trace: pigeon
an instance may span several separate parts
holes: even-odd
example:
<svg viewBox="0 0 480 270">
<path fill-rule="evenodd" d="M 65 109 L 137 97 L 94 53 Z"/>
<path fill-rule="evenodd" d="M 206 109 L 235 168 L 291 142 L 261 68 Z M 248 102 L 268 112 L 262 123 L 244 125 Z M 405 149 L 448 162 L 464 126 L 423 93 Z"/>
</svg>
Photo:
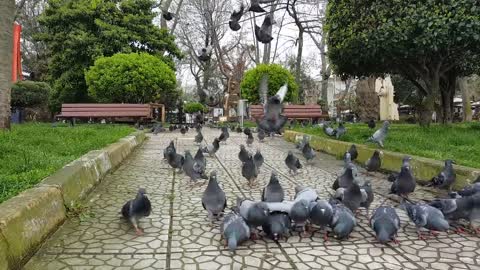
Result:
<svg viewBox="0 0 480 270">
<path fill-rule="evenodd" d="M 332 190 L 336 190 L 339 188 L 347 188 L 352 184 L 355 179 L 354 169 L 355 171 L 355 166 L 353 163 L 349 163 L 345 169 L 342 175 L 339 176 L 334 182 L 332 186 Z"/>
<path fill-rule="evenodd" d="M 335 132 L 336 139 L 338 139 L 343 136 L 346 132 L 347 131 L 345 127 L 344 126 L 343 122 L 340 122 L 338 127 Z"/>
<path fill-rule="evenodd" d="M 323 130 L 326 135 L 331 137 L 335 136 L 336 131 L 333 128 L 326 124 L 323 125 Z"/>
<path fill-rule="evenodd" d="M 430 231 L 434 233 L 437 231 L 447 231 L 449 228 L 449 224 L 440 210 L 434 207 L 427 204 L 423 203 L 416 204 L 404 201 L 402 204 L 402 206 L 406 211 L 411 221 L 415 224 L 418 236 L 420 240 L 425 240 L 425 238 L 420 231 L 421 228 L 425 228 Z"/>
<path fill-rule="evenodd" d="M 463 197 L 468 196 L 474 195 L 475 194 L 480 193 L 480 182 L 475 182 L 473 184 L 463 188 L 462 190 L 458 191 L 458 194 Z"/>
<path fill-rule="evenodd" d="M 255 163 L 251 154 L 248 154 L 248 159 L 242 164 L 241 173 L 242 171 L 242 176 L 246 178 L 250 187 L 252 187 L 252 186 L 258 175 L 258 169 L 255 164 Z"/>
<path fill-rule="evenodd" d="M 174 152 L 169 152 L 167 155 L 167 160 L 170 166 L 175 170 L 175 169 L 179 169 L 179 171 L 177 172 L 181 173 L 182 171 L 183 165 L 185 160 L 183 156 Z"/>
<path fill-rule="evenodd" d="M 430 184 L 429 182 L 429 186 L 438 187 L 436 188 L 452 190 L 451 189 L 451 187 L 453 183 L 454 183 L 456 179 L 456 175 L 452 165 L 456 163 L 452 160 L 445 160 L 445 165 L 442 171 L 436 176 L 432 178 Z"/>
<path fill-rule="evenodd" d="M 318 199 L 318 195 L 316 191 L 314 189 L 302 186 L 296 186 L 295 189 L 295 198 L 294 196 L 295 201 L 300 200 L 305 200 L 308 202 L 316 201 Z"/>
<path fill-rule="evenodd" d="M 240 7 L 239 11 L 233 11 L 230 17 L 229 26 L 232 31 L 237 31 L 241 29 L 241 27 L 239 23 L 240 20 L 243 15 L 244 9 L 244 7 L 243 2 Z"/>
<path fill-rule="evenodd" d="M 302 149 L 302 153 L 303 155 L 307 161 L 307 163 L 315 158 L 316 154 L 314 150 L 311 147 L 309 143 L 310 142 L 306 142 L 303 148 Z"/>
<path fill-rule="evenodd" d="M 248 239 L 250 235 L 250 227 L 246 223 L 243 217 L 238 213 L 232 211 L 224 217 L 222 224 L 220 229 L 223 237 L 226 243 L 225 244 L 229 249 L 232 253 L 236 250 L 237 246 Z"/>
<path fill-rule="evenodd" d="M 249 10 L 250 11 L 258 13 L 261 13 L 266 12 L 260 5 L 260 0 L 251 0 L 251 4 Z"/>
<path fill-rule="evenodd" d="M 379 206 L 374 212 L 370 220 L 370 225 L 376 235 L 377 240 L 381 243 L 385 244 L 391 241 L 398 243 L 396 239 L 397 233 L 400 227 L 400 219 L 394 208 L 389 206 Z"/>
<path fill-rule="evenodd" d="M 210 60 L 212 51 L 212 47 L 210 46 L 205 47 L 207 48 L 202 48 L 199 52 L 199 54 L 198 59 L 203 62 L 206 62 Z"/>
<path fill-rule="evenodd" d="M 256 236 L 255 230 L 258 226 L 262 226 L 266 222 L 268 218 L 269 212 L 268 205 L 263 202 L 255 202 L 251 200 L 243 199 L 237 197 L 237 207 L 239 210 L 240 215 L 244 218 L 246 222 L 249 226 L 251 228 L 252 236 Z"/>
<path fill-rule="evenodd" d="M 374 129 L 376 125 L 375 121 L 372 119 L 370 119 L 367 123 L 367 124 L 370 129 Z"/>
<path fill-rule="evenodd" d="M 333 210 L 333 215 L 332 222 L 329 226 L 332 228 L 333 232 L 337 237 L 339 239 L 343 239 L 348 238 L 351 233 L 356 225 L 356 221 L 355 217 L 350 209 L 346 207 L 342 204 L 337 204 L 331 203 Z"/>
<path fill-rule="evenodd" d="M 213 221 L 214 218 L 222 214 L 227 206 L 227 202 L 226 197 L 224 192 L 219 185 L 217 179 L 217 171 L 212 171 L 210 175 L 209 181 L 207 186 L 202 196 L 202 205 L 205 210 L 207 210 L 209 219 Z"/>
<path fill-rule="evenodd" d="M 290 213 L 290 218 L 294 221 L 295 225 L 295 228 L 300 229 L 303 233 L 305 230 L 305 226 L 310 214 L 309 209 L 310 211 L 309 206 L 310 202 L 305 199 L 299 199 L 294 201 L 294 203 L 291 208 Z"/>
<path fill-rule="evenodd" d="M 144 188 L 140 188 L 137 193 L 135 199 L 129 201 L 124 204 L 121 210 L 122 216 L 131 222 L 135 230 L 137 235 L 143 234 L 143 230 L 139 226 L 139 219 L 143 217 L 149 216 L 151 212 L 151 205 L 150 201 L 146 195 L 146 191 Z"/>
<path fill-rule="evenodd" d="M 345 188 L 339 188 L 337 189 L 335 194 L 335 198 L 338 199 L 347 207 L 353 212 L 355 212 L 360 206 L 362 202 L 367 200 L 367 194 L 361 190 L 359 185 L 358 185 L 355 180 L 349 187 Z"/>
<path fill-rule="evenodd" d="M 242 131 L 242 128 L 239 126 L 236 127 L 236 132 L 239 133 L 243 132 Z"/>
<path fill-rule="evenodd" d="M 176 149 L 174 145 L 174 141 L 172 139 L 169 144 L 166 148 L 163 153 L 164 155 L 164 159 L 166 160 L 169 153 L 171 152 L 176 153 Z"/>
<path fill-rule="evenodd" d="M 169 127 L 169 131 L 172 132 L 174 131 L 174 125 L 170 125 Z"/>
<path fill-rule="evenodd" d="M 320 229 L 322 229 L 326 226 L 328 226 L 332 223 L 333 217 L 333 208 L 331 204 L 327 201 L 325 200 L 320 200 L 316 201 L 310 202 L 309 207 L 309 219 L 312 224 L 320 226 Z M 328 233 L 329 232 L 325 231 L 324 236 L 324 240 L 327 241 L 328 239 Z"/>
<path fill-rule="evenodd" d="M 203 135 L 200 130 L 197 130 L 197 135 L 195 137 L 195 143 L 197 144 L 201 144 L 201 143 L 203 140 Z"/>
<path fill-rule="evenodd" d="M 204 156 L 201 148 L 199 148 L 196 153 L 195 157 L 194 158 L 195 163 L 199 164 L 200 167 L 201 165 L 201 170 L 205 171 L 206 167 L 206 158 Z"/>
<path fill-rule="evenodd" d="M 302 166 L 299 159 L 298 158 L 294 156 L 292 151 L 289 151 L 287 156 L 285 160 L 285 163 L 289 169 L 289 172 L 292 173 L 292 170 L 295 175 L 297 172 L 297 170 L 302 168 Z"/>
<path fill-rule="evenodd" d="M 309 138 L 307 134 L 306 136 L 305 133 L 302 138 L 302 140 L 301 140 L 296 144 L 296 148 L 299 149 L 301 149 L 302 150 L 305 144 L 309 142 Z"/>
<path fill-rule="evenodd" d="M 261 200 L 267 202 L 282 202 L 284 199 L 284 191 L 280 183 L 279 182 L 278 176 L 276 172 L 272 172 L 269 182 L 265 188 L 263 189 L 262 194 Z"/>
<path fill-rule="evenodd" d="M 250 154 L 246 149 L 244 145 L 242 145 L 244 144 L 240 145 L 240 150 L 238 156 L 239 160 L 243 163 L 245 163 L 248 159 Z"/>
<path fill-rule="evenodd" d="M 457 221 L 463 219 L 470 223 L 470 227 L 480 234 L 480 228 L 474 229 L 472 221 L 473 222 L 480 220 L 480 194 L 476 194 L 471 196 L 461 197 L 450 199 L 436 199 L 428 204 L 440 210 L 444 214 L 445 218 L 451 221 Z M 457 232 L 463 232 L 463 229 L 457 228 Z"/>
<path fill-rule="evenodd" d="M 350 152 L 350 156 L 351 160 L 352 161 L 356 160 L 358 156 L 358 152 L 355 144 L 352 144 L 349 149 L 348 152 L 349 154 Z"/>
<path fill-rule="evenodd" d="M 187 131 L 187 128 L 186 130 L 185 126 L 182 125 L 180 129 L 180 133 L 183 135 L 185 135 Z"/>
<path fill-rule="evenodd" d="M 203 148 L 202 147 L 202 152 L 207 153 L 211 156 L 214 156 L 215 154 L 218 150 L 220 146 L 220 142 L 218 138 L 215 138 L 213 142 L 213 143 L 208 145 Z"/>
<path fill-rule="evenodd" d="M 289 216 L 287 213 L 279 212 L 271 212 L 266 221 L 262 226 L 263 231 L 267 234 L 268 237 L 275 241 L 277 241 L 284 237 L 289 233 L 291 226 L 291 221 Z"/>
<path fill-rule="evenodd" d="M 163 125 L 158 124 L 160 125 L 156 125 L 154 128 L 153 133 L 155 135 L 157 135 L 158 133 L 165 132 L 165 129 L 161 126 Z"/>
<path fill-rule="evenodd" d="M 253 133 L 249 133 L 247 136 L 246 144 L 250 147 L 253 143 L 254 142 L 254 138 L 252 134 Z"/>
<path fill-rule="evenodd" d="M 253 157 L 253 158 L 255 165 L 256 166 L 259 171 L 264 162 L 264 159 L 259 149 L 258 148 L 256 152 Z"/>
<path fill-rule="evenodd" d="M 369 172 L 374 172 L 378 171 L 381 167 L 381 163 L 380 152 L 381 151 L 375 150 L 371 158 L 368 159 L 365 164 L 366 166 L 366 170 Z"/>
<path fill-rule="evenodd" d="M 383 124 L 382 128 L 378 129 L 372 136 L 366 140 L 377 144 L 382 148 L 384 147 L 384 142 L 388 134 L 388 130 L 390 123 L 387 121 L 386 120 Z"/>
<path fill-rule="evenodd" d="M 263 129 L 259 129 L 257 135 L 260 142 L 263 142 L 265 138 L 265 133 Z"/>
<path fill-rule="evenodd" d="M 190 177 L 191 181 L 194 182 L 198 179 L 208 179 L 207 174 L 206 176 L 203 164 L 204 165 L 202 161 L 199 162 L 201 163 L 197 163 L 193 158 L 189 150 L 185 150 L 185 157 L 183 167 L 184 172 L 185 171 L 186 175 Z"/>
<path fill-rule="evenodd" d="M 284 84 L 277 92 L 273 97 L 269 97 L 265 105 L 265 112 L 263 118 L 259 121 L 257 118 L 257 126 L 262 129 L 268 134 L 276 133 L 280 133 L 280 131 L 287 122 L 287 117 L 281 114 L 283 110 L 282 102 L 284 99 L 288 90 L 288 85 Z"/>
<path fill-rule="evenodd" d="M 403 158 L 403 164 L 401 168 L 401 170 L 398 176 L 392 184 L 390 190 L 390 194 L 395 194 L 401 196 L 408 196 L 408 194 L 414 192 L 416 186 L 416 182 L 415 178 L 412 173 L 410 163 L 411 157 L 407 156 Z"/>
<path fill-rule="evenodd" d="M 201 132 L 202 128 L 202 125 L 199 123 L 197 123 L 195 127 L 196 132 Z"/>
<path fill-rule="evenodd" d="M 219 137 L 219 141 L 221 142 L 225 142 L 225 144 L 228 138 L 229 138 L 229 134 L 228 129 L 227 127 L 222 127 L 221 129 L 222 131 Z"/>
<path fill-rule="evenodd" d="M 250 128 L 248 127 L 246 127 L 243 131 L 246 136 L 247 134 L 247 136 L 252 134 L 252 132 Z"/>
<path fill-rule="evenodd" d="M 370 183 L 371 182 L 366 182 L 360 187 L 362 194 L 362 203 L 361 201 L 360 207 L 364 207 L 365 208 L 367 212 L 367 216 L 369 216 L 369 210 L 370 206 L 374 199 L 374 195 L 372 187 Z M 366 199 L 365 197 L 366 194 Z"/>
<path fill-rule="evenodd" d="M 172 20 L 174 16 L 174 14 L 170 12 L 166 11 L 162 12 L 162 15 L 165 20 L 168 21 Z"/>
</svg>

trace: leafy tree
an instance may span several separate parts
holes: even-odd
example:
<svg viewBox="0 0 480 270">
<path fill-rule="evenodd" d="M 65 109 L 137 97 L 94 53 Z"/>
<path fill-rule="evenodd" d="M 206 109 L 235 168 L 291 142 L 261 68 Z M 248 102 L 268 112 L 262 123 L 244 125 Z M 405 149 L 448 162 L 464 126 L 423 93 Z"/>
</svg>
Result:
<svg viewBox="0 0 480 270">
<path fill-rule="evenodd" d="M 280 65 L 276 64 L 261 64 L 246 72 L 240 86 L 242 98 L 248 99 L 252 103 L 260 103 L 259 89 L 260 81 L 264 74 L 268 74 L 268 96 L 274 95 L 283 84 L 288 83 L 288 91 L 285 99 L 286 101 L 295 102 L 298 100 L 298 86 L 293 75 L 286 69 Z"/>
<path fill-rule="evenodd" d="M 89 93 L 96 101 L 107 103 L 148 103 L 157 101 L 162 102 L 170 100 L 170 96 L 179 97 L 176 88 L 176 79 L 175 72 L 166 64 L 157 57 L 144 53 L 131 53 L 129 54 L 119 54 L 109 57 L 101 57 L 96 60 L 94 65 L 85 74 L 87 84 Z"/>
<path fill-rule="evenodd" d="M 207 110 L 207 108 L 203 105 L 201 103 L 195 102 L 190 102 L 185 104 L 184 103 L 183 109 L 185 113 L 190 113 L 203 112 Z"/>
<path fill-rule="evenodd" d="M 33 107 L 41 105 L 48 105 L 49 97 L 51 89 L 49 85 L 45 82 L 23 81 L 19 81 L 13 85 L 11 91 L 11 103 L 12 107 Z"/>
<path fill-rule="evenodd" d="M 478 57 L 480 53 L 480 2 L 475 0 L 437 0 L 417 1 L 413 0 L 393 1 L 367 0 L 363 1 L 349 0 L 331 0 L 328 5 L 326 23 L 328 54 L 336 73 L 346 76 L 364 76 L 388 73 L 401 75 L 411 81 L 417 88 L 421 97 L 422 113 L 421 124 L 429 124 L 431 113 L 434 108 L 435 99 L 441 97 L 444 119 L 447 123 L 451 119 L 455 81 L 458 76 L 472 74 L 478 67 Z"/>
<path fill-rule="evenodd" d="M 48 0 L 48 6 L 40 19 L 40 23 L 45 31 L 38 35 L 38 39 L 46 42 L 49 56 L 49 67 L 48 78 L 52 83 L 56 98 L 60 102 L 79 102 L 92 101 L 87 92 L 87 86 L 85 81 L 84 70 L 93 65 L 95 59 L 102 56 L 111 56 L 117 53 L 147 52 L 161 58 L 173 68 L 173 57 L 181 57 L 181 53 L 174 42 L 174 37 L 167 32 L 153 25 L 152 21 L 156 14 L 152 11 L 154 2 L 150 0 L 120 0 L 110 1 L 100 0 L 96 1 L 88 0 Z M 167 52 L 166 57 L 162 56 Z"/>
</svg>

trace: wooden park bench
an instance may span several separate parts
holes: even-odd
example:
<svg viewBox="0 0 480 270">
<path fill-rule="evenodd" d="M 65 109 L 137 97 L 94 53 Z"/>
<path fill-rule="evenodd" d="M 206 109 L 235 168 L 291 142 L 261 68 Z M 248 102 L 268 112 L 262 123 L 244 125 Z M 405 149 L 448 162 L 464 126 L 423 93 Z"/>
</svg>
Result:
<svg viewBox="0 0 480 270">
<path fill-rule="evenodd" d="M 312 121 L 317 121 L 320 119 L 324 119 L 329 117 L 323 113 L 319 105 L 284 105 L 283 114 L 285 116 L 289 119 L 308 120 Z M 264 111 L 263 105 L 251 105 L 249 109 L 250 114 L 250 118 L 255 119 L 253 120 L 259 119 L 263 117 Z"/>
<path fill-rule="evenodd" d="M 98 104 L 92 103 L 82 104 L 62 104 L 61 113 L 55 116 L 55 120 L 62 119 L 69 119 L 73 125 L 75 119 L 88 119 L 92 120 L 99 119 L 110 119 L 112 120 L 120 118 L 127 118 L 136 120 L 138 122 L 143 122 L 152 120 L 155 118 L 154 113 L 154 109 L 161 108 L 161 119 L 163 123 L 165 120 L 165 108 L 163 104 Z"/>
</svg>

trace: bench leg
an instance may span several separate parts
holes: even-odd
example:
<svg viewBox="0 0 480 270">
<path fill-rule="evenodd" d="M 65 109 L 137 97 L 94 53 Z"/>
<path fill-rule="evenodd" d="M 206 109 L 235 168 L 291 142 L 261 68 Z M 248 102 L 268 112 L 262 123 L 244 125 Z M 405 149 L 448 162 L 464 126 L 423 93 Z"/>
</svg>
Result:
<svg viewBox="0 0 480 270">
<path fill-rule="evenodd" d="M 70 124 L 70 126 L 74 127 L 75 125 L 75 119 L 73 118 L 69 118 Z"/>
</svg>

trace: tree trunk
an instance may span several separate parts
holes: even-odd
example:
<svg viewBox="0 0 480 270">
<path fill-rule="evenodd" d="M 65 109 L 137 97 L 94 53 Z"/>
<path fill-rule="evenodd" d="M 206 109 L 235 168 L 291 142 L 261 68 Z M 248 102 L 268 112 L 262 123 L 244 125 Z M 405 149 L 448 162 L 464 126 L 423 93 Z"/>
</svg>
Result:
<svg viewBox="0 0 480 270">
<path fill-rule="evenodd" d="M 300 29 L 298 38 L 297 49 L 297 53 L 295 67 L 295 78 L 298 85 L 299 86 L 300 102 L 304 102 L 305 100 L 305 96 L 304 89 L 302 85 L 301 70 L 302 59 L 303 49 L 303 31 L 304 30 Z"/>
<path fill-rule="evenodd" d="M 458 87 L 462 94 L 463 114 L 463 121 L 466 122 L 471 122 L 472 120 L 472 111 L 471 106 L 470 93 L 466 77 L 459 77 L 461 78 L 457 78 Z"/>
<path fill-rule="evenodd" d="M 260 82 L 259 88 L 260 100 L 261 103 L 264 104 L 266 103 L 268 96 L 268 81 L 269 77 L 268 74 L 264 74 L 261 79 Z"/>
<path fill-rule="evenodd" d="M 425 127 L 426 127 L 430 126 L 432 120 L 432 116 L 434 109 L 434 97 L 430 96 L 429 97 L 425 97 L 422 103 L 422 106 L 419 106 L 419 108 L 417 108 L 417 112 L 420 126 Z"/>
<path fill-rule="evenodd" d="M 375 90 L 375 84 L 376 78 L 372 77 L 367 78 L 359 80 L 356 87 L 356 106 L 357 104 L 356 112 L 358 113 L 360 120 L 367 121 L 371 119 L 377 120 L 379 116 L 379 99 Z"/>
<path fill-rule="evenodd" d="M 270 62 L 271 44 L 271 42 L 264 44 L 263 56 L 262 63 L 267 64 L 271 63 Z M 269 13 L 272 20 L 274 20 L 274 12 L 275 12 L 278 1 L 275 1 L 272 5 Z M 270 34 L 272 34 L 271 32 Z"/>
<path fill-rule="evenodd" d="M 0 72 L 0 130 L 6 129 L 10 129 L 10 108 L 12 76 L 12 64 L 13 42 L 13 28 L 15 9 L 15 0 L 2 0 L 0 3 Z"/>
<path fill-rule="evenodd" d="M 161 13 L 165 12 L 169 12 L 168 11 L 172 2 L 172 0 L 166 0 L 161 7 Z M 167 21 L 161 15 L 161 29 L 168 29 Z"/>
</svg>

